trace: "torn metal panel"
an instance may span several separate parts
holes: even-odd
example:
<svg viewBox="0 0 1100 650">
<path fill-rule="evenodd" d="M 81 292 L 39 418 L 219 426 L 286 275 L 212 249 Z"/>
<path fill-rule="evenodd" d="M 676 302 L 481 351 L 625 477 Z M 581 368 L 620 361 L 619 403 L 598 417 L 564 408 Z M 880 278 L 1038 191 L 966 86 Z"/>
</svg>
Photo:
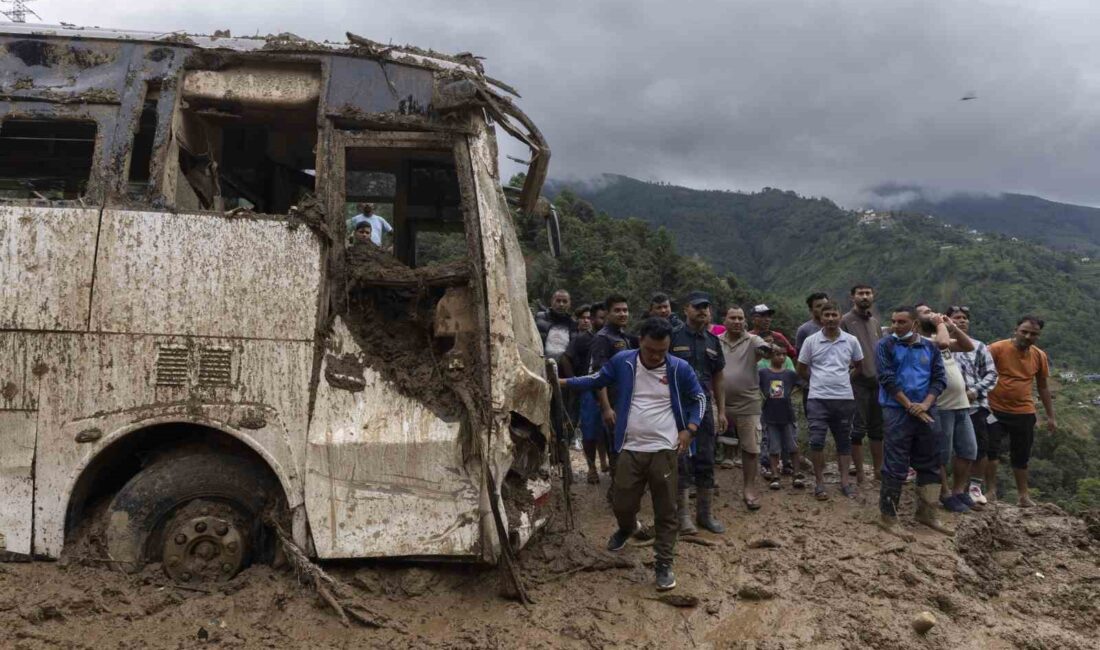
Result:
<svg viewBox="0 0 1100 650">
<path fill-rule="evenodd" d="M 31 555 L 32 549 L 33 464 L 35 447 L 36 413 L 32 411 L 0 411 L 0 551 Z"/>
<path fill-rule="evenodd" d="M 0 205 L 0 301 L 0 329 L 62 330 L 77 331 L 86 329 L 99 209 L 26 207 Z"/>
<path fill-rule="evenodd" d="M 525 263 L 499 181 L 492 174 L 496 161 L 491 157 L 490 138 L 486 127 L 479 135 L 468 139 L 477 191 L 478 206 L 485 252 L 485 278 L 489 300 L 489 336 L 491 341 L 492 405 L 494 411 L 515 411 L 537 426 L 546 426 L 549 421 L 549 391 L 545 376 L 542 347 L 533 316 L 527 303 Z"/>
<path fill-rule="evenodd" d="M 357 358 L 362 354 L 343 320 L 337 316 L 325 359 L 325 379 L 321 379 L 309 432 L 305 497 L 307 510 L 318 557 L 329 558 L 442 555 L 456 557 L 476 556 L 480 553 L 479 509 L 480 480 L 463 463 L 461 448 L 462 422 L 442 419 L 422 403 L 400 393 L 375 370 L 357 363 L 355 387 L 339 379 L 348 371 L 332 372 L 332 366 L 346 354 Z"/>
<path fill-rule="evenodd" d="M 62 548 L 69 497 L 81 472 L 103 449 L 130 432 L 164 422 L 189 422 L 214 428 L 240 439 L 265 459 L 283 485 L 290 507 L 301 503 L 309 373 L 312 363 L 312 343 L 301 342 L 100 334 L 37 334 L 0 332 L 0 349 L 18 347 L 43 370 L 31 378 L 38 400 L 38 453 L 35 460 L 35 552 L 56 558 Z M 175 345 L 192 348 L 191 367 L 185 385 L 169 389 L 156 385 L 158 348 Z M 232 356 L 233 377 L 228 385 L 207 385 L 200 380 L 200 352 L 204 349 L 227 349 Z M 91 437 L 80 435 L 93 429 L 101 434 Z"/>
<path fill-rule="evenodd" d="M 314 337 L 317 294 L 320 283 L 321 245 L 309 228 L 292 229 L 282 221 L 245 217 L 236 218 L 212 214 L 180 214 L 111 210 L 103 213 L 91 316 L 91 331 L 261 338 L 309 341 Z"/>
</svg>

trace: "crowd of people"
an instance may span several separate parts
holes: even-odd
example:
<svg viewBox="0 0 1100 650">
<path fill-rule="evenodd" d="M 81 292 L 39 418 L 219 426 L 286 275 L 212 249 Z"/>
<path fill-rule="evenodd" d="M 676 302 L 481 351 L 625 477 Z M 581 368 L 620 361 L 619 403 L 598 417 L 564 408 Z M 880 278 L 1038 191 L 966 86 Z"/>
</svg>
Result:
<svg viewBox="0 0 1100 650">
<path fill-rule="evenodd" d="M 875 314 L 875 288 L 859 283 L 850 289 L 848 310 L 821 291 L 806 298 L 809 317 L 791 339 L 771 325 L 776 311 L 767 305 L 729 306 L 717 324 L 710 295 L 697 291 L 684 296 L 679 317 L 668 294 L 653 294 L 643 319 L 631 330 L 629 299 L 616 293 L 600 303 L 573 308 L 568 290 L 557 290 L 536 317 L 546 356 L 557 360 L 561 385 L 570 397 L 568 410 L 587 463 L 587 483 L 598 484 L 606 473 L 610 484 L 607 495 L 618 524 L 608 543 L 609 551 L 621 550 L 632 536 L 653 534 L 658 591 L 676 586 L 672 565 L 677 536 L 696 534 L 700 528 L 719 535 L 726 530 L 714 513 L 715 467 L 741 467 L 743 505 L 749 512 L 761 509 L 760 488 L 781 490 L 786 476 L 795 492 L 806 489 L 818 501 L 833 498 L 825 482 L 827 438 L 834 440 L 841 498 L 855 498 L 870 480 L 877 483 L 881 528 L 904 539 L 913 538 L 897 519 L 904 484 L 916 484 L 917 522 L 948 535 L 954 530 L 938 516 L 941 509 L 957 513 L 979 510 L 997 499 L 997 469 L 1004 445 L 1008 447 L 1019 507 L 1031 507 L 1027 472 L 1038 419 L 1031 386 L 1036 386 L 1051 432 L 1056 425 L 1046 354 L 1036 346 L 1044 321 L 1032 315 L 1021 316 L 1011 337 L 987 345 L 970 336 L 971 310 L 956 304 L 939 314 L 924 302 L 892 308 L 885 326 Z M 637 517 L 644 492 L 650 492 L 654 514 L 653 532 L 644 530 Z M 803 464 L 796 408 L 805 416 L 809 464 Z M 871 476 L 865 474 L 864 440 L 870 448 Z M 812 467 L 812 482 L 802 473 Z"/>
</svg>

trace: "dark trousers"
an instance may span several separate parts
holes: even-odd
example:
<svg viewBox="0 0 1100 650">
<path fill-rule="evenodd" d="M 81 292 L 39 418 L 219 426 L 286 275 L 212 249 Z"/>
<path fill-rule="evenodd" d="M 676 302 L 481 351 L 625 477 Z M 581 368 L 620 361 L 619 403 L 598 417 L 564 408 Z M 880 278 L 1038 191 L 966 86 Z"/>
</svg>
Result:
<svg viewBox="0 0 1100 650">
<path fill-rule="evenodd" d="M 703 419 L 694 436 L 694 448 L 691 455 L 684 454 L 679 457 L 679 476 L 678 485 L 679 489 L 686 489 L 693 484 L 698 488 L 713 488 L 715 484 L 714 473 L 716 438 L 712 405 L 712 398 L 708 396 Z"/>
<path fill-rule="evenodd" d="M 858 378 L 851 382 L 856 403 L 856 413 L 853 422 L 851 440 L 853 444 L 862 445 L 864 437 L 874 441 L 883 441 L 883 413 L 878 401 L 879 387 L 877 381 Z"/>
<path fill-rule="evenodd" d="M 838 455 L 851 455 L 851 435 L 853 418 L 856 408 L 855 400 L 839 399 L 825 399 L 809 398 L 807 402 L 806 411 L 809 428 L 809 445 L 812 451 L 819 451 L 824 449 L 828 432 L 832 431 Z"/>
<path fill-rule="evenodd" d="M 883 475 L 884 481 L 904 482 L 911 466 L 917 473 L 917 485 L 923 485 L 939 482 L 939 452 L 941 433 L 935 423 L 935 408 L 928 413 L 934 418 L 931 424 L 925 423 L 907 413 L 905 409 L 897 407 L 882 407 L 885 425 Z"/>
<path fill-rule="evenodd" d="M 987 455 L 990 460 L 998 460 L 1004 445 L 1004 438 L 1008 436 L 1011 467 L 1015 469 L 1027 469 L 1034 441 L 1034 436 L 1037 417 L 1035 413 L 1027 414 L 1016 414 L 994 411 L 993 414 L 997 421 L 989 425 Z"/>
<path fill-rule="evenodd" d="M 647 487 L 651 494 L 654 513 L 656 538 L 654 545 L 655 557 L 658 562 L 669 563 L 673 561 L 678 531 L 677 510 L 677 479 L 678 452 L 674 449 L 655 452 L 641 452 L 625 450 L 618 456 L 614 477 L 613 508 L 620 530 L 632 530 L 636 523 L 642 497 Z"/>
<path fill-rule="evenodd" d="M 971 421 L 974 429 L 977 446 L 977 460 L 985 459 L 988 447 L 988 420 L 989 412 L 985 407 L 980 407 L 970 415 Z"/>
</svg>

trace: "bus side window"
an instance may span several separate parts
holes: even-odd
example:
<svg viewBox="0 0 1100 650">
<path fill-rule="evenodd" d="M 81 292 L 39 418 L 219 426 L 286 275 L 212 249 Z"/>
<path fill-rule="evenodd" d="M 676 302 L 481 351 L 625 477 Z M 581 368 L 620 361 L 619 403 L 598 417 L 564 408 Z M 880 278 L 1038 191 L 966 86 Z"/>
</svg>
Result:
<svg viewBox="0 0 1100 650">
<path fill-rule="evenodd" d="M 75 200 L 86 193 L 94 158 L 97 124 L 91 121 L 9 118 L 0 123 L 0 198 L 21 199 Z"/>
</svg>

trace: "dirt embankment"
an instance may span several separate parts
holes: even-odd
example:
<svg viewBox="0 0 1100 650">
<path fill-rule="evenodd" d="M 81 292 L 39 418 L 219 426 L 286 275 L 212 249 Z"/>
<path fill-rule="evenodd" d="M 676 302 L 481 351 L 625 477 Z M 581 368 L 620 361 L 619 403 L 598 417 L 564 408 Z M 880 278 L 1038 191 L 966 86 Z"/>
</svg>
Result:
<svg viewBox="0 0 1100 650">
<path fill-rule="evenodd" d="M 652 586 L 652 548 L 633 545 L 617 555 L 601 550 L 613 525 L 600 486 L 575 486 L 576 531 L 564 531 L 559 516 L 542 538 L 520 554 L 523 576 L 535 604 L 528 609 L 498 597 L 499 575 L 492 569 L 447 565 L 425 566 L 355 562 L 326 564 L 360 599 L 394 624 L 377 629 L 342 626 L 332 612 L 287 569 L 254 567 L 220 587 L 199 591 L 171 586 L 155 566 L 138 576 L 126 576 L 88 558 L 64 566 L 54 563 L 0 564 L 0 635 L 6 648 L 66 647 L 179 648 L 208 644 L 246 648 L 278 647 L 581 648 L 625 647 L 814 648 L 1039 648 L 1080 650 L 1100 647 L 1100 517 L 1074 518 L 1048 505 L 1023 511 L 1007 504 L 954 519 L 959 531 L 953 540 L 916 526 L 907 514 L 902 518 L 918 538 L 909 544 L 875 529 L 876 500 L 870 492 L 851 502 L 834 494 L 825 504 L 789 487 L 763 495 L 763 510 L 749 515 L 740 504 L 739 481 L 731 471 L 719 472 L 718 516 L 731 528 L 725 536 L 699 536 L 704 543 L 681 542 L 677 548 L 678 602 L 661 601 Z M 911 621 L 923 611 L 932 614 L 936 624 L 923 636 L 912 630 Z M 913 505 L 908 494 L 901 507 L 908 514 Z"/>
</svg>

